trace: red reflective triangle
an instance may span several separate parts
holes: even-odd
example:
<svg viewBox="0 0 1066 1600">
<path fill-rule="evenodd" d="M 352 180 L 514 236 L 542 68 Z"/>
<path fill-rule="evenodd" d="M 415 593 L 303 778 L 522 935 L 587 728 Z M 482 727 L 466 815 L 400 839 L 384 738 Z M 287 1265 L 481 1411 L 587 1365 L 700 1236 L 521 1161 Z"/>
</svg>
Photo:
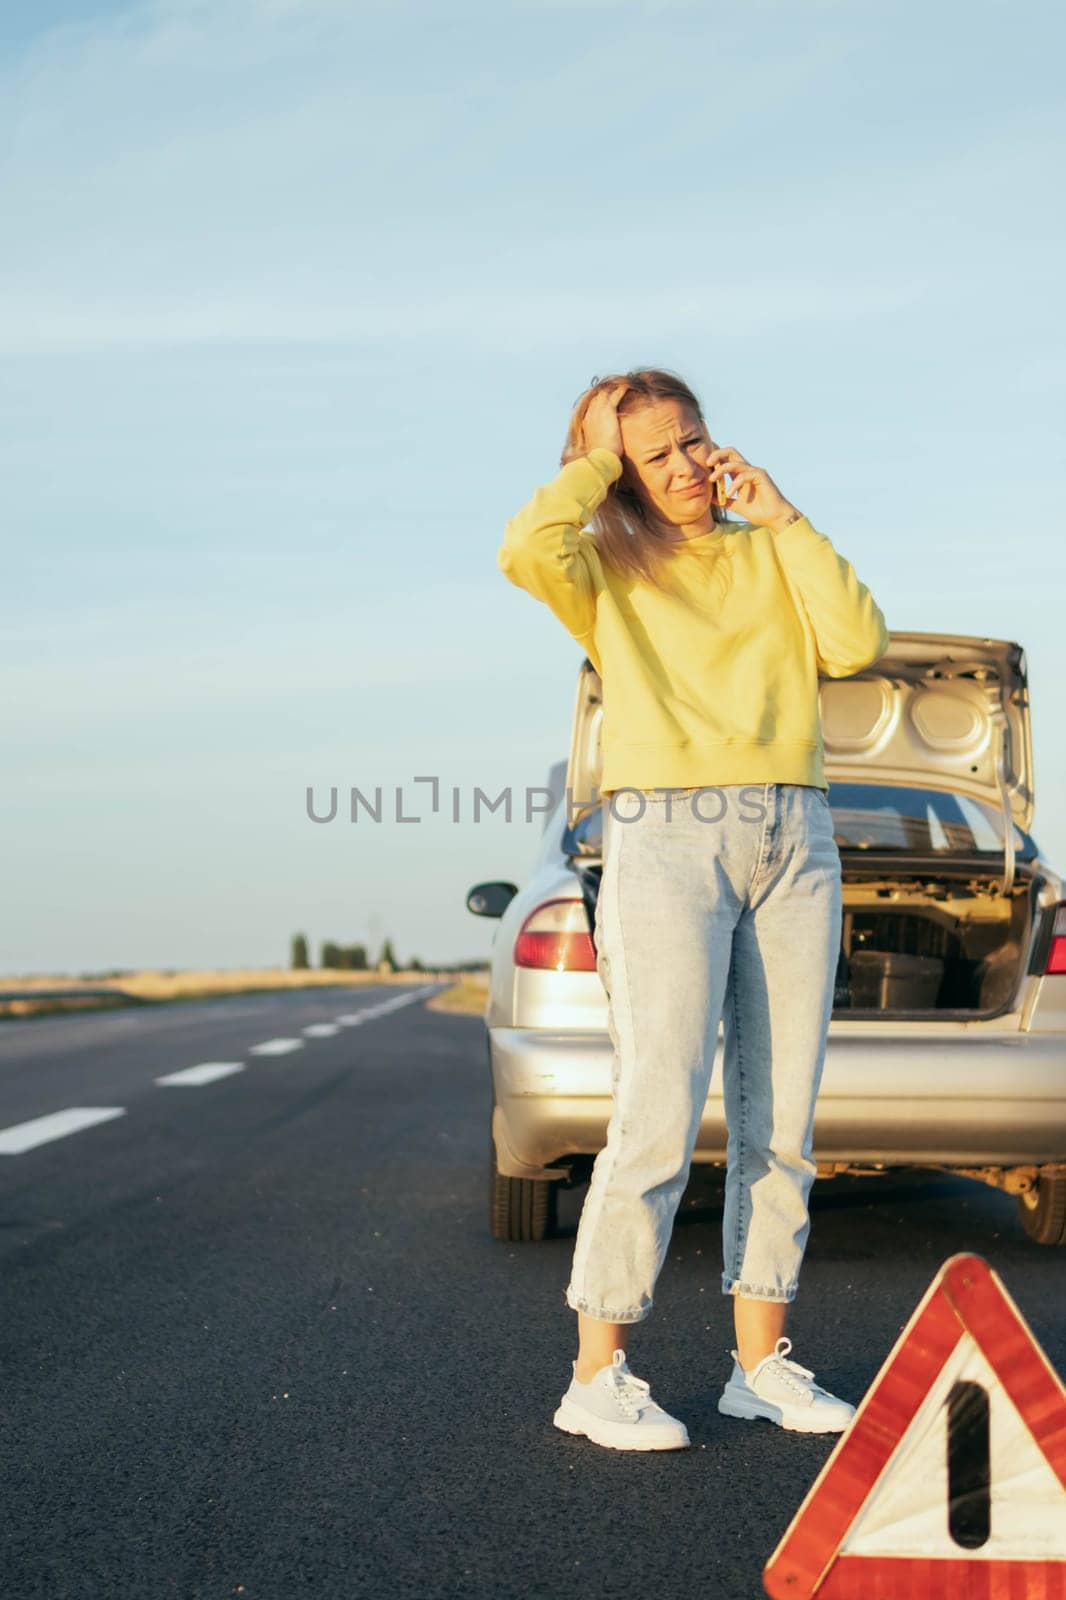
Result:
<svg viewBox="0 0 1066 1600">
<path fill-rule="evenodd" d="M 762 1580 L 772 1600 L 999 1600 L 1066 1600 L 1066 1559 L 993 1559 L 960 1549 L 956 1557 L 850 1554 L 841 1550 L 892 1455 L 962 1339 L 968 1334 L 996 1377 L 1052 1472 L 1066 1492 L 1066 1391 L 995 1271 L 977 1255 L 959 1254 L 944 1262 L 766 1565 Z"/>
</svg>

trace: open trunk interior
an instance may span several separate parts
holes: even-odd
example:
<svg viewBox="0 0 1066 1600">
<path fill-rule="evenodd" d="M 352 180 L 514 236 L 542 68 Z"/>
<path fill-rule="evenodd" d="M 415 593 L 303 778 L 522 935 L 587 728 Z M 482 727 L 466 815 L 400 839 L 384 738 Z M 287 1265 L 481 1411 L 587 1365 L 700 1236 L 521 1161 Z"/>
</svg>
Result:
<svg viewBox="0 0 1066 1600">
<path fill-rule="evenodd" d="M 898 859 L 885 858 L 853 864 L 842 854 L 843 917 L 841 951 L 837 969 L 833 1016 L 865 1017 L 889 1014 L 900 1020 L 937 1016 L 985 1020 L 1013 1009 L 1023 982 L 1041 878 L 1030 862 L 1018 861 L 1013 883 L 1005 893 L 1002 870 L 986 862 L 955 860 L 949 863 L 903 865 Z M 581 882 L 591 929 L 602 866 L 574 860 L 573 865 Z"/>
<path fill-rule="evenodd" d="M 1010 1010 L 1023 982 L 1040 879 L 1020 861 L 1010 891 L 1004 892 L 1002 872 L 978 863 L 901 870 L 898 861 L 881 871 L 869 861 L 854 869 L 842 858 L 843 912 L 842 942 L 833 1014 L 865 1015 L 890 1012 L 899 1017 L 936 1013 L 987 1019 Z"/>
</svg>

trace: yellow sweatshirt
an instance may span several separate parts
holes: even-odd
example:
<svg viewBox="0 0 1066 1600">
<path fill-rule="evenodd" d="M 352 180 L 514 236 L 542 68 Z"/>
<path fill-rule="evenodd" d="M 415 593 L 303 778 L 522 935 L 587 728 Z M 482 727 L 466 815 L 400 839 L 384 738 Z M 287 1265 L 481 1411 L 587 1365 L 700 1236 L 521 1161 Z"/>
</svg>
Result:
<svg viewBox="0 0 1066 1600">
<path fill-rule="evenodd" d="M 564 466 L 507 524 L 496 564 L 510 581 L 547 605 L 581 646 L 600 675 L 603 687 L 601 794 L 629 786 L 644 789 L 774 782 L 826 787 L 817 677 L 844 678 L 876 662 L 889 646 L 884 616 L 848 562 L 805 516 L 781 531 L 744 523 L 720 525 L 709 533 L 688 538 L 670 565 L 670 593 L 602 563 L 595 534 L 585 526 L 622 470 L 622 460 L 610 449 L 597 448 Z"/>
</svg>

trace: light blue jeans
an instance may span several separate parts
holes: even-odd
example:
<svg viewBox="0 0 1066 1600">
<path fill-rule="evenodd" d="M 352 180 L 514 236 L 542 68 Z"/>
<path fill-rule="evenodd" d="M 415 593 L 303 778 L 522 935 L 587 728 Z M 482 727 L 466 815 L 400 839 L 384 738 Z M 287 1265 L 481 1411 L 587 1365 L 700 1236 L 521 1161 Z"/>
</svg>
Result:
<svg viewBox="0 0 1066 1600">
<path fill-rule="evenodd" d="M 596 1158 L 577 1233 L 566 1303 L 592 1317 L 618 1323 L 642 1321 L 651 1311 L 654 1285 L 665 1258 L 706 1101 L 721 1019 L 724 1038 L 723 1095 L 728 1128 L 721 1291 L 761 1300 L 792 1301 L 809 1232 L 808 1198 L 816 1170 L 812 1147 L 815 1104 L 821 1077 L 842 931 L 841 867 L 828 798 L 819 787 L 772 782 L 656 792 L 622 788 L 603 800 L 603 869 L 594 922 L 598 970 L 608 997 L 613 1106 L 605 1143 Z"/>
</svg>

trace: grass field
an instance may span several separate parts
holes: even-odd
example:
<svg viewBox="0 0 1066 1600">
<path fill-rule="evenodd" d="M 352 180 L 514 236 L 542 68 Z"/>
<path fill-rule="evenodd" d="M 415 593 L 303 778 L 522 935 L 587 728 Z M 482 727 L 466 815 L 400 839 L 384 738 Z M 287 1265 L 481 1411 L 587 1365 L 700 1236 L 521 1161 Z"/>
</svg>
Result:
<svg viewBox="0 0 1066 1600">
<path fill-rule="evenodd" d="M 488 992 L 488 973 L 461 973 L 456 984 L 426 1002 L 428 1009 L 484 1015 Z"/>
<path fill-rule="evenodd" d="M 420 982 L 435 983 L 449 980 L 455 975 L 434 970 L 382 972 L 345 969 L 252 969 L 152 970 L 94 976 L 61 974 L 0 977 L 0 991 L 19 991 L 25 998 L 0 1001 L 0 1019 L 109 1008 L 132 1003 L 164 1003 L 242 993 L 342 985 L 354 988 L 372 985 Z M 442 1009 L 477 1009 L 471 998 L 480 975 L 463 973 L 455 981 L 455 988 L 464 998 Z M 43 992 L 38 1000 L 31 992 L 58 990 L 73 991 L 60 998 Z M 439 1000 L 454 992 L 451 988 L 435 999 Z"/>
</svg>

